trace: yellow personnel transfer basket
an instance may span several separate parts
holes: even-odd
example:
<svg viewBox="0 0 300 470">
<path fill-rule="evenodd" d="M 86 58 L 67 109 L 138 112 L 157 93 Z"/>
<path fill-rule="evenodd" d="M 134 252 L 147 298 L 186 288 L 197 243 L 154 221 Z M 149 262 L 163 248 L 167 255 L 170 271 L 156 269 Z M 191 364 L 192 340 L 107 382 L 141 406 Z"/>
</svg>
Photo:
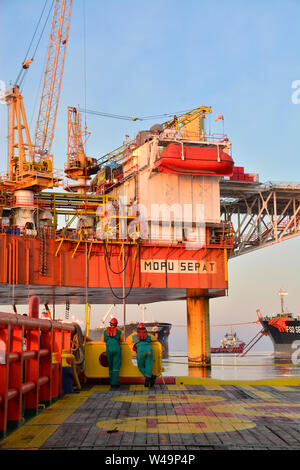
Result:
<svg viewBox="0 0 300 470">
<path fill-rule="evenodd" d="M 88 378 L 109 378 L 109 371 L 106 356 L 106 343 L 101 341 L 102 342 L 87 341 L 85 344 L 85 376 Z M 121 349 L 122 359 L 119 377 L 126 378 L 143 377 L 137 366 L 133 362 L 133 352 L 128 343 L 126 342 L 121 342 Z M 161 376 L 163 371 L 162 364 L 162 346 L 159 340 L 151 343 L 153 350 L 153 366 L 152 373 L 156 376 Z"/>
</svg>

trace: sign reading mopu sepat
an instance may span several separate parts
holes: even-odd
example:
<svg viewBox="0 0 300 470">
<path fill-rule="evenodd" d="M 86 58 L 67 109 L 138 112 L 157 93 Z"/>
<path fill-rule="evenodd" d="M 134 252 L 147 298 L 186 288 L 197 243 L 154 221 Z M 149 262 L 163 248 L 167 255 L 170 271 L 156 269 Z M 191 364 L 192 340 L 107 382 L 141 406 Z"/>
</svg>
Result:
<svg viewBox="0 0 300 470">
<path fill-rule="evenodd" d="M 184 273 L 189 274 L 193 273 L 204 274 L 216 274 L 217 270 L 216 263 L 212 261 L 190 260 L 161 260 L 157 259 L 153 260 L 149 260 L 141 259 L 141 273 L 163 273 L 167 272 L 171 274 L 172 273 Z"/>
</svg>

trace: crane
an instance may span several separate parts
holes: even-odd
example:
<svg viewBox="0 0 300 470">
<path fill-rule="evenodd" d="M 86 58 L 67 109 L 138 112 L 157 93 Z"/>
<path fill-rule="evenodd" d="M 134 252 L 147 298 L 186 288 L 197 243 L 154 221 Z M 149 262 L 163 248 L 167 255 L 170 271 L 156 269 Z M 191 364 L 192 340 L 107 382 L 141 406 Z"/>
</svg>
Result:
<svg viewBox="0 0 300 470">
<path fill-rule="evenodd" d="M 161 131 L 168 129 L 174 129 L 180 133 L 181 137 L 188 138 L 188 132 L 184 132 L 190 124 L 196 121 L 199 128 L 198 134 L 200 139 L 201 133 L 201 124 L 207 113 L 212 113 L 211 107 L 201 106 L 181 114 L 173 116 L 173 118 L 161 124 Z M 120 165 L 127 154 L 137 146 L 136 139 L 134 139 L 124 143 L 120 146 L 112 151 L 99 158 L 96 165 L 90 167 L 89 174 L 95 173 L 102 167 L 108 164 L 114 163 Z M 97 186 L 97 175 L 92 182 L 92 187 Z M 98 113 L 94 111 L 85 110 L 85 112 L 89 113 L 102 115 L 104 113 Z M 109 117 L 118 117 L 118 115 L 109 115 Z M 147 118 L 140 119 L 135 117 L 134 120 L 142 120 Z M 133 120 L 133 118 L 128 117 L 127 119 Z"/>
<path fill-rule="evenodd" d="M 192 122 L 197 119 L 204 119 L 206 115 L 206 113 L 210 113 L 212 112 L 211 107 L 201 106 L 194 109 L 184 113 L 178 116 L 175 115 L 171 120 L 167 121 L 163 124 L 164 129 L 168 129 L 173 128 L 179 131 L 180 132 L 182 128 L 186 126 Z"/>
<path fill-rule="evenodd" d="M 103 328 L 106 320 L 108 316 L 114 307 L 116 305 L 111 304 L 113 305 L 110 305 L 110 306 L 105 314 L 102 318 L 100 322 L 100 328 Z"/>
<path fill-rule="evenodd" d="M 50 37 L 42 91 L 36 128 L 35 135 L 35 142 L 34 146 L 36 155 L 40 155 L 41 162 L 50 154 L 54 133 L 57 111 L 61 88 L 62 79 L 68 39 L 73 0 L 56 0 L 54 7 L 51 31 Z"/>
<path fill-rule="evenodd" d="M 36 192 L 58 185 L 60 180 L 59 175 L 53 168 L 53 156 L 50 152 L 53 139 L 65 59 L 73 0 L 55 0 L 54 5 L 50 37 L 42 91 L 34 140 L 34 145 L 30 135 L 22 95 L 17 84 L 6 92 L 4 99 L 7 105 L 7 173 L 0 178 L 0 190 L 11 191 L 26 190 Z M 21 65 L 27 70 L 33 60 L 29 59 Z M 33 199 L 28 194 L 28 200 Z"/>
<path fill-rule="evenodd" d="M 85 191 L 89 186 L 87 182 L 89 178 L 89 169 L 98 162 L 94 158 L 86 157 L 84 146 L 91 133 L 87 131 L 86 125 L 82 132 L 81 125 L 80 114 L 75 107 L 68 107 L 68 120 L 67 155 L 67 163 L 65 169 L 65 173 L 69 179 L 77 180 L 77 184 L 65 187 L 66 190 L 80 193 Z"/>
</svg>

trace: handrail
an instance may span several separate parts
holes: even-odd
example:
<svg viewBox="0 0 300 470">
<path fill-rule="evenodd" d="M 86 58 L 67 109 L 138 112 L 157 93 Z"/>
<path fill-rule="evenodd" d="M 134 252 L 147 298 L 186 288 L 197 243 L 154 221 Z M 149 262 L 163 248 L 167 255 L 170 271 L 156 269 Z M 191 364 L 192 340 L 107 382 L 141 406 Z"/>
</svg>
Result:
<svg viewBox="0 0 300 470">
<path fill-rule="evenodd" d="M 41 404 L 47 406 L 60 397 L 62 392 L 62 377 L 63 357 L 71 351 L 71 335 L 76 332 L 76 324 L 68 324 L 47 319 L 36 318 L 18 314 L 0 313 L 0 347 L 1 351 L 0 360 L 0 438 L 5 436 L 8 432 L 19 426 L 24 418 L 26 419 L 36 414 Z M 77 384 L 79 378 L 74 375 Z M 74 365 L 72 360 L 72 367 L 74 373 Z"/>
<path fill-rule="evenodd" d="M 40 319 L 28 317 L 24 315 L 5 313 L 0 313 L 0 328 L 4 325 L 9 325 L 19 327 L 23 326 L 27 329 L 34 329 L 39 328 L 47 331 L 53 329 L 63 330 L 74 333 L 75 331 L 75 326 L 71 324 L 62 323 L 62 322 L 45 319 Z"/>
</svg>

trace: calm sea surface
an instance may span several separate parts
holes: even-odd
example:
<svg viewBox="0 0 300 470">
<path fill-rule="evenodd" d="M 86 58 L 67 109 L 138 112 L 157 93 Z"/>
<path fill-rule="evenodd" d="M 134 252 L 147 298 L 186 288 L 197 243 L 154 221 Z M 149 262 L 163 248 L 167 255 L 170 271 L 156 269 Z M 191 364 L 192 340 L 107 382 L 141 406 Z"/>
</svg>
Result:
<svg viewBox="0 0 300 470">
<path fill-rule="evenodd" d="M 168 359 L 163 360 L 164 376 L 187 376 L 204 377 L 225 380 L 256 380 L 268 378 L 289 377 L 300 377 L 300 364 L 293 364 L 290 357 L 282 358 L 275 358 L 272 352 L 257 352 L 249 353 L 244 357 L 239 357 L 234 354 L 212 354 L 212 365 L 210 369 L 200 368 L 189 368 L 187 362 L 187 353 L 181 352 L 175 352 L 171 351 Z"/>
</svg>

